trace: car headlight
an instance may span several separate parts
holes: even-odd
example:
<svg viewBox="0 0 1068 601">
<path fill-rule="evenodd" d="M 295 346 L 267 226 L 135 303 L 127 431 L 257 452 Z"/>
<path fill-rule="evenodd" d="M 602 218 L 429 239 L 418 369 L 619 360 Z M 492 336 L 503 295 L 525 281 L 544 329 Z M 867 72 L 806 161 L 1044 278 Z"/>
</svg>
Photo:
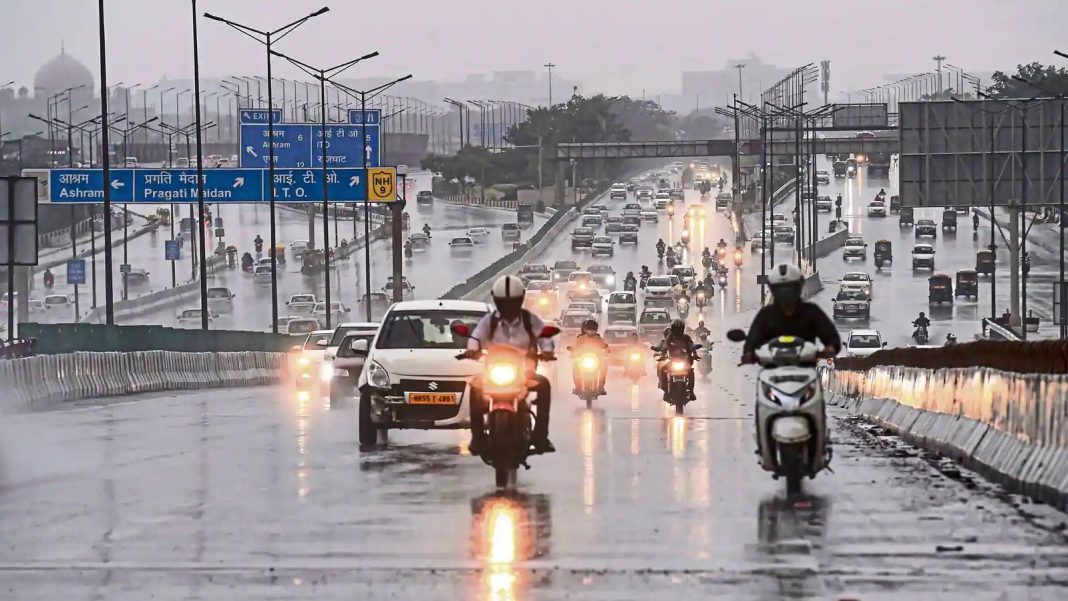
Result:
<svg viewBox="0 0 1068 601">
<path fill-rule="evenodd" d="M 606 283 L 609 285 L 614 285 L 616 279 L 614 275 L 609 275 L 607 276 L 606 277 Z"/>
<path fill-rule="evenodd" d="M 548 306 L 549 302 L 549 300 L 546 296 L 542 296 L 538 298 L 538 304 L 543 307 Z"/>
<path fill-rule="evenodd" d="M 333 371 L 333 377 L 349 377 L 350 373 L 348 369 L 342 368 L 335 368 Z"/>
<path fill-rule="evenodd" d="M 488 367 L 488 377 L 491 383 L 498 386 L 507 386 L 512 384 L 517 380 L 518 372 L 516 366 L 508 363 L 497 363 Z"/>
<path fill-rule="evenodd" d="M 306 356 L 300 356 L 297 361 L 299 367 L 306 367 L 310 365 L 310 359 Z"/>
<path fill-rule="evenodd" d="M 390 388 L 390 380 L 388 372 L 379 364 L 376 362 L 371 362 L 368 369 L 368 382 L 373 386 L 377 388 Z"/>
</svg>

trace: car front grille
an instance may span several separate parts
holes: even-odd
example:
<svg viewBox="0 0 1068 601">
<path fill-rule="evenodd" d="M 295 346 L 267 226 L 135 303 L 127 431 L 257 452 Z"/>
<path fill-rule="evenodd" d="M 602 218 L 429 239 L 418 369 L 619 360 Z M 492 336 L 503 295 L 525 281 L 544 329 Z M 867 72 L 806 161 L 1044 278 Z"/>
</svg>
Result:
<svg viewBox="0 0 1068 601">
<path fill-rule="evenodd" d="M 401 379 L 398 383 L 393 385 L 392 390 L 392 395 L 397 396 L 402 396 L 406 393 L 417 392 L 464 393 L 467 386 L 467 382 L 463 380 L 429 379 Z"/>
<path fill-rule="evenodd" d="M 394 417 L 397 422 L 404 422 L 434 421 L 454 418 L 459 414 L 460 405 L 406 405 L 398 405 L 394 407 Z"/>
</svg>

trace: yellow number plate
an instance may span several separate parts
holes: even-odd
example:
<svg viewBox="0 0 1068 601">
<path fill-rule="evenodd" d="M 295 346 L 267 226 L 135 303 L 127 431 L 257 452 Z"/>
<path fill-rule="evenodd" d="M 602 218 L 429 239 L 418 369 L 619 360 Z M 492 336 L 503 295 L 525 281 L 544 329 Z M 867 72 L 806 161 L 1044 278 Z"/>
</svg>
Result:
<svg viewBox="0 0 1068 601">
<path fill-rule="evenodd" d="M 452 405 L 457 404 L 457 395 L 453 393 L 410 393 L 408 397 L 408 404 L 437 405 Z"/>
</svg>

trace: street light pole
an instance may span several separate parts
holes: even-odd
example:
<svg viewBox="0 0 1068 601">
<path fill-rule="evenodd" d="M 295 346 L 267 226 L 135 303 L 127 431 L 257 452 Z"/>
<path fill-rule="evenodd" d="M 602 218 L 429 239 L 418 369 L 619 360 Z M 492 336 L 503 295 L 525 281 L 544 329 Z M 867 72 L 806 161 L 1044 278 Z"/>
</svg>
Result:
<svg viewBox="0 0 1068 601">
<path fill-rule="evenodd" d="M 739 64 L 734 66 L 738 72 L 738 98 L 744 99 L 743 93 L 742 76 L 742 70 L 747 66 L 744 64 Z"/>
<path fill-rule="evenodd" d="M 101 101 L 101 116 L 102 128 L 101 132 L 102 164 L 103 210 L 105 218 L 104 237 L 105 251 L 105 325 L 114 325 L 113 287 L 112 270 L 111 202 L 110 185 L 110 161 L 109 150 L 107 81 L 106 60 L 105 0 L 98 0 L 99 46 Z"/>
<path fill-rule="evenodd" d="M 547 67 L 548 73 L 548 105 L 550 109 L 553 106 L 552 99 L 552 69 L 556 66 L 553 62 L 549 62 L 542 66 Z"/>
<path fill-rule="evenodd" d="M 277 242 L 275 187 L 275 151 L 273 106 L 272 67 L 271 52 L 273 43 L 279 41 L 308 20 L 329 11 L 329 7 L 323 7 L 317 11 L 275 30 L 263 31 L 251 28 L 204 12 L 204 17 L 225 24 L 265 45 L 267 50 L 268 138 L 268 191 L 271 247 L 269 255 L 272 259 L 271 286 L 272 332 L 278 333 L 278 293 L 275 249 Z"/>
</svg>

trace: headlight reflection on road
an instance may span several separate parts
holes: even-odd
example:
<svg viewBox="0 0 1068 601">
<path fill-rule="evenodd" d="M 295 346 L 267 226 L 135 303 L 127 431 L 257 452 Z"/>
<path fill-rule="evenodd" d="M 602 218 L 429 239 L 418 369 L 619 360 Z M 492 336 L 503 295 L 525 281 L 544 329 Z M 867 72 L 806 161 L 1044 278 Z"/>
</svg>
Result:
<svg viewBox="0 0 1068 601">
<path fill-rule="evenodd" d="M 299 390 L 297 394 L 297 443 L 298 459 L 297 472 L 298 486 L 297 495 L 302 499 L 308 495 L 310 488 L 308 484 L 307 461 L 308 425 L 309 427 L 308 410 L 311 399 L 311 393 L 306 390 Z"/>
<path fill-rule="evenodd" d="M 587 410 L 582 413 L 581 428 L 581 451 L 583 455 L 583 502 L 587 515 L 591 514 L 595 498 L 595 467 L 596 427 L 595 415 L 593 411 Z"/>
<path fill-rule="evenodd" d="M 517 597 L 517 589 L 518 577 L 515 570 L 515 564 L 521 553 L 521 524 L 523 520 L 523 509 L 507 498 L 493 498 L 488 501 L 482 513 L 482 544 L 481 555 L 486 564 L 485 572 L 486 600 L 491 601 L 514 601 Z"/>
<path fill-rule="evenodd" d="M 735 269 L 734 274 L 735 308 L 736 313 L 740 313 L 742 310 L 742 273 L 741 269 Z"/>
</svg>

